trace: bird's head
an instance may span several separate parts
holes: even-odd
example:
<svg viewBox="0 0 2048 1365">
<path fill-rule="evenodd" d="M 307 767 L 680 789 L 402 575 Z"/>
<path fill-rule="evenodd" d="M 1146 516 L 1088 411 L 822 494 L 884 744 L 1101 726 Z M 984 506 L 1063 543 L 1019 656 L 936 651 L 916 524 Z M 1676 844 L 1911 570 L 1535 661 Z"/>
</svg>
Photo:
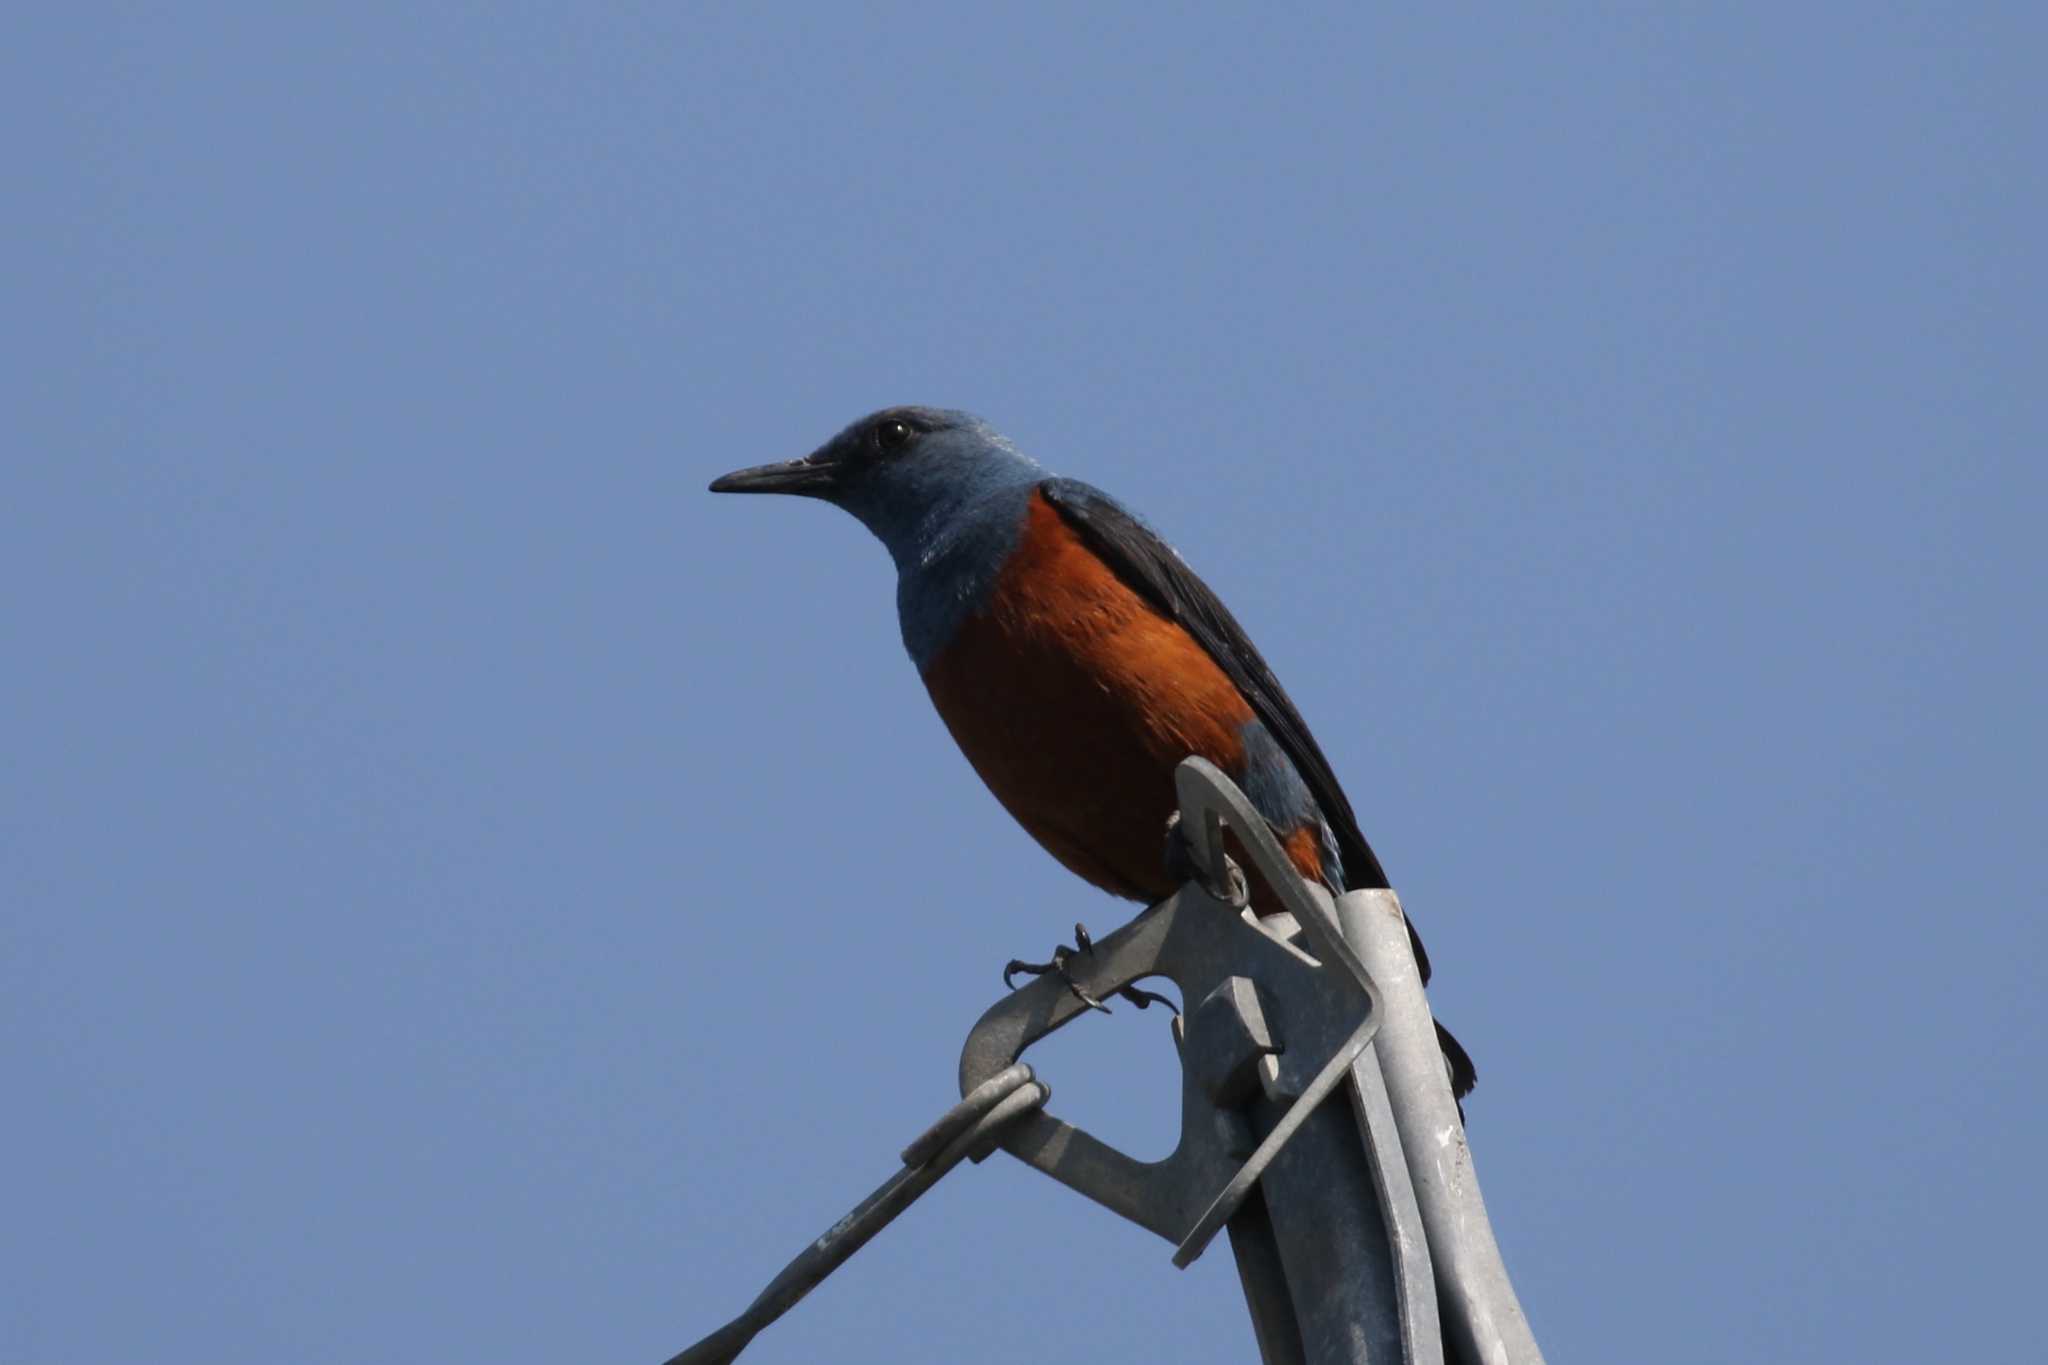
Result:
<svg viewBox="0 0 2048 1365">
<path fill-rule="evenodd" d="M 1045 472 L 981 419 L 965 412 L 916 406 L 892 407 L 859 419 L 805 458 L 734 471 L 710 483 L 712 492 L 795 494 L 829 501 L 852 513 L 882 540 L 901 567 L 927 554 L 961 518 L 995 493 L 1036 482 Z"/>
</svg>

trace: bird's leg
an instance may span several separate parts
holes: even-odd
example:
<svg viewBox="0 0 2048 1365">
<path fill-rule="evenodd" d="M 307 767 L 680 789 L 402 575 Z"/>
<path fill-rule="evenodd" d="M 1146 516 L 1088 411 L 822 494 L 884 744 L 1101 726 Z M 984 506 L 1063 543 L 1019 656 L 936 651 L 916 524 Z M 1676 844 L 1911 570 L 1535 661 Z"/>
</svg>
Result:
<svg viewBox="0 0 2048 1365">
<path fill-rule="evenodd" d="M 1060 945 L 1053 950 L 1050 961 L 1045 963 L 1029 963 L 1013 959 L 1004 968 L 1003 977 L 1006 988 L 1016 989 L 1011 977 L 1018 974 L 1041 975 L 1049 972 L 1058 974 L 1076 998 L 1092 1009 L 1107 1013 L 1109 1008 L 1071 976 L 1069 964 L 1075 956 L 1094 952 L 1093 940 L 1085 925 L 1077 922 L 1074 929 L 1075 947 Z M 1154 1003 L 1165 1004 L 1176 1016 L 1180 1012 L 1177 1004 L 1168 996 L 1127 984 L 1113 993 L 1143 1010 Z"/>
<path fill-rule="evenodd" d="M 1249 903 L 1248 887 L 1242 870 L 1226 854 L 1220 884 L 1209 877 L 1194 854 L 1192 839 L 1182 823 L 1181 813 L 1177 810 L 1169 815 L 1166 824 L 1164 863 L 1169 878 L 1177 884 L 1193 881 L 1201 885 L 1214 898 L 1237 909 Z"/>
</svg>

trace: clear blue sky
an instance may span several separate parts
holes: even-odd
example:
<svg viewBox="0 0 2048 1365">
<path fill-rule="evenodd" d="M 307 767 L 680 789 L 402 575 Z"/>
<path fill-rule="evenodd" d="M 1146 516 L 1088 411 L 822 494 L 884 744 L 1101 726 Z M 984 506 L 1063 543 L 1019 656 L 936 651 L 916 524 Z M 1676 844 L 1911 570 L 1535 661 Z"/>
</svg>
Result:
<svg viewBox="0 0 2048 1365">
<path fill-rule="evenodd" d="M 655 1362 L 723 1320 L 890 1168 L 896 1150 L 949 1101 L 957 1049 L 1009 959 L 1125 917 L 1017 833 L 952 749 L 900 649 L 885 555 L 831 508 L 707 496 L 714 473 L 806 451 L 859 412 L 909 400 L 978 410 L 1050 466 L 1117 492 L 1171 537 L 1247 623 L 1318 732 L 1438 961 L 1436 1003 L 1480 1061 L 1471 1132 L 1503 1246 L 1553 1361 L 2021 1359 L 2043 1222 L 2044 410 L 2042 19 L 2038 5 L 1300 8 L 1241 17 L 1047 8 L 41 4 L 10 22 L 0 135 L 9 169 L 0 480 L 0 1081 L 0 1361 Z M 750 1360 L 1246 1361 L 1253 1348 L 1227 1253 L 1174 1272 L 1167 1246 L 1003 1159 L 960 1171 L 754 1347 Z M 1123 1013 L 1070 1030 L 1042 1053 L 1059 1110 L 1153 1154 L 1168 1142 L 1171 1053 L 1160 1018 Z"/>
</svg>

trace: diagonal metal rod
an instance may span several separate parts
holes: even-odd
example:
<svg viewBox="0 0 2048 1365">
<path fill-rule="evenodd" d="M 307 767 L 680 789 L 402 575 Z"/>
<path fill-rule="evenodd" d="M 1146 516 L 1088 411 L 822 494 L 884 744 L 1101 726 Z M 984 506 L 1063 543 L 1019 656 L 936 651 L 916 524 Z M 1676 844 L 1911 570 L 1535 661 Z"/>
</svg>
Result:
<svg viewBox="0 0 2048 1365">
<path fill-rule="evenodd" d="M 904 1166 L 787 1265 L 742 1314 L 669 1360 L 666 1365 L 728 1365 L 762 1329 L 784 1314 L 960 1161 L 996 1139 L 1011 1122 L 1046 1103 L 1050 1089 L 1035 1080 L 1030 1067 L 1019 1062 L 975 1089 L 903 1152 Z"/>
</svg>

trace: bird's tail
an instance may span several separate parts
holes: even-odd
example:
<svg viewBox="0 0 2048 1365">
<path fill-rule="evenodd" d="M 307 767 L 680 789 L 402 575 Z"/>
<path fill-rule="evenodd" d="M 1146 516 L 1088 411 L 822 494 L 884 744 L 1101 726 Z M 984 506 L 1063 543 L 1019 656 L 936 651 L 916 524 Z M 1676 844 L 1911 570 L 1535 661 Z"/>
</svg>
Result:
<svg viewBox="0 0 2048 1365">
<path fill-rule="evenodd" d="M 1460 1101 L 1474 1088 L 1477 1079 L 1476 1066 L 1464 1048 L 1440 1021 L 1435 1026 L 1437 1039 L 1448 1070 L 1454 1098 Z"/>
<path fill-rule="evenodd" d="M 1476 1067 L 1466 1050 L 1439 1021 L 1435 1026 L 1438 1040 L 1448 1071 L 1454 1098 L 1460 1102 L 1475 1087 L 1477 1076 Z M 1420 979 L 1425 986 L 1431 978 L 1431 963 L 1413 924 L 1411 920 L 1407 924 L 1410 945 L 1417 963 Z"/>
</svg>

